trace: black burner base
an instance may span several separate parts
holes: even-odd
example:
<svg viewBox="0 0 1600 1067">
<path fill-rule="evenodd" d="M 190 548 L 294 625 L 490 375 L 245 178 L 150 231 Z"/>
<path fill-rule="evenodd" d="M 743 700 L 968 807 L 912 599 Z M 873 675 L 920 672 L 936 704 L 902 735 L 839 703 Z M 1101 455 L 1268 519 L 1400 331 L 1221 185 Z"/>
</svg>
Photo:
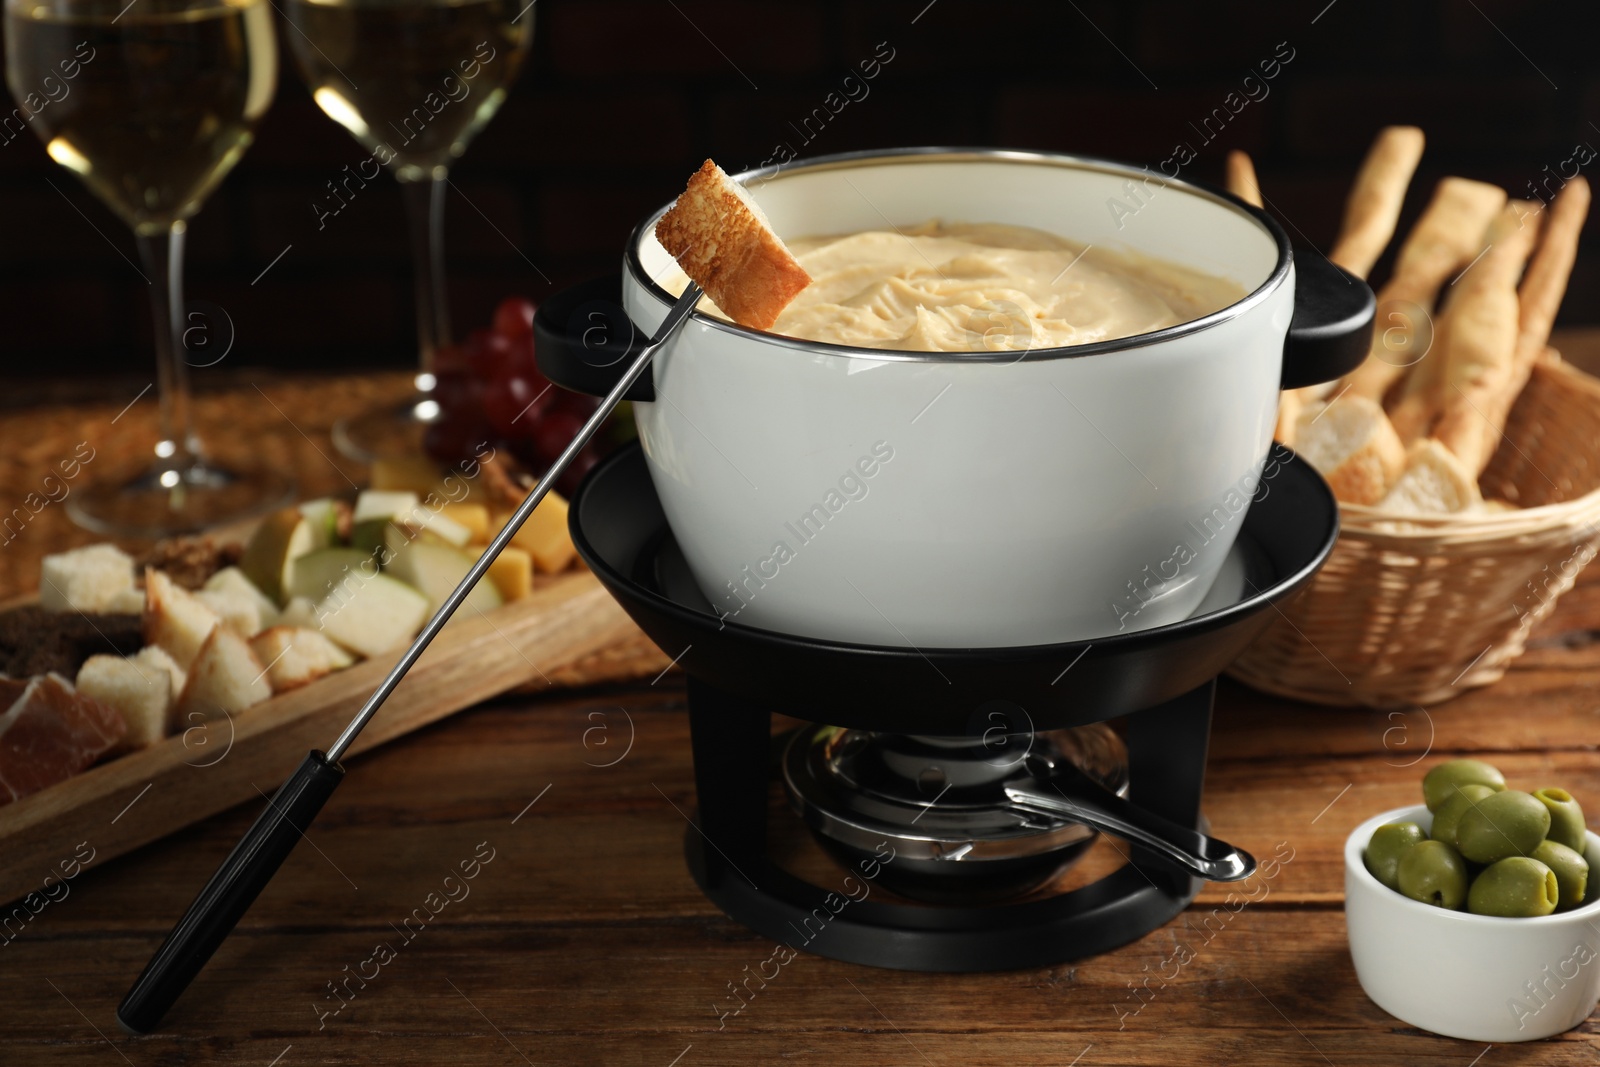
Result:
<svg viewBox="0 0 1600 1067">
<path fill-rule="evenodd" d="M 1139 939 L 1183 912 L 1204 883 L 1147 850 L 1119 843 L 1131 861 L 1097 882 L 1057 896 L 974 906 L 924 905 L 884 901 L 873 880 L 879 869 L 852 870 L 833 887 L 816 886 L 777 866 L 767 849 L 767 793 L 773 766 L 770 713 L 690 677 L 690 713 L 699 808 L 696 825 L 686 833 L 685 853 L 691 873 L 705 895 L 733 920 L 794 949 L 852 963 L 926 972 L 975 972 L 1043 967 L 1094 955 Z M 1128 716 L 1129 771 L 1134 797 L 1141 806 L 1187 825 L 1197 825 L 1215 683 L 1208 683 L 1184 695 Z"/>
</svg>

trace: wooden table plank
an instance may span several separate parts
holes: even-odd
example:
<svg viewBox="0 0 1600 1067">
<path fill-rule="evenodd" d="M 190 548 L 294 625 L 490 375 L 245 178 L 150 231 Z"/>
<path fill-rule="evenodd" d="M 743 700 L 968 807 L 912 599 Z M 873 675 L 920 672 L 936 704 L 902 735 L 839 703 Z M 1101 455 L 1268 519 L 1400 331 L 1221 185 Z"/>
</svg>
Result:
<svg viewBox="0 0 1600 1067">
<path fill-rule="evenodd" d="M 1220 691 L 1205 805 L 1215 832 L 1265 857 L 1286 841 L 1295 857 L 1264 882 L 1266 896 L 1242 909 L 1135 1016 L 1133 991 L 1226 900 L 1227 887 L 1209 887 L 1193 910 L 1135 944 L 1076 964 L 991 975 L 919 975 L 854 966 L 802 954 L 721 1029 L 713 1003 L 772 951 L 770 944 L 725 918 L 698 893 L 682 861 L 683 814 L 694 802 L 682 679 L 561 694 L 507 696 L 353 759 L 347 781 L 283 870 L 156 1036 L 132 1039 L 115 1028 L 112 1010 L 161 937 L 256 813 L 249 803 L 69 881 L 69 894 L 0 933 L 0 1064 L 420 1064 L 758 1064 L 772 1062 L 859 1064 L 1438 1064 L 1590 1064 L 1600 1058 L 1600 1024 L 1593 1020 L 1555 1041 L 1492 1048 L 1430 1036 L 1387 1017 L 1359 992 L 1343 941 L 1341 846 L 1351 826 L 1375 811 L 1413 802 L 1426 759 L 1468 752 L 1494 759 L 1517 786 L 1561 782 L 1600 808 L 1600 571 L 1591 571 L 1533 636 L 1528 652 L 1496 686 L 1402 717 L 1294 704 L 1225 682 Z M 448 907 L 337 1015 L 319 1019 L 328 983 L 355 969 L 483 841 L 496 850 L 464 899 Z M 778 821 L 777 841 L 794 867 L 825 879 L 834 870 L 793 821 Z M 1064 884 L 1118 862 L 1110 844 L 1100 844 Z M 35 553 L 61 529 L 46 515 L 17 548 Z M 63 827 L 49 839 L 64 860 L 82 839 Z M 96 433 L 120 404 L 93 413 Z"/>
</svg>

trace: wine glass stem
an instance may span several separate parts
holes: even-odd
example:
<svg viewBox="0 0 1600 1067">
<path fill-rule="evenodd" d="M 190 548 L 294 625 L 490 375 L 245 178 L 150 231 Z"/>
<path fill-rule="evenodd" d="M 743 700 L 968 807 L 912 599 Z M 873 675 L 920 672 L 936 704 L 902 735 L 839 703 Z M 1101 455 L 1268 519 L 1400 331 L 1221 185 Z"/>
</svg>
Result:
<svg viewBox="0 0 1600 1067">
<path fill-rule="evenodd" d="M 182 259 L 186 224 L 179 220 L 164 234 L 137 234 L 136 242 L 149 281 L 157 363 L 157 384 L 160 415 L 160 438 L 155 449 L 159 464 L 164 470 L 184 470 L 198 460 L 199 443 L 192 433 L 190 423 L 190 391 L 182 344 L 183 324 Z"/>
<path fill-rule="evenodd" d="M 425 179 L 401 182 L 405 203 L 413 254 L 419 349 L 418 388 L 423 391 L 431 391 L 437 351 L 450 343 L 449 315 L 444 283 L 443 242 L 443 212 L 447 173 L 443 167 L 438 167 Z"/>
</svg>

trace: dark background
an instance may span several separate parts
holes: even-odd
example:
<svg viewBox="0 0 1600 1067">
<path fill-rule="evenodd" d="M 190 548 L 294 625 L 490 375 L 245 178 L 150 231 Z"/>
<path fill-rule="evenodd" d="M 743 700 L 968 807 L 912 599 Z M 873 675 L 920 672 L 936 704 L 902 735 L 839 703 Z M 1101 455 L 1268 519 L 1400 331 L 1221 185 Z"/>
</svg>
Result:
<svg viewBox="0 0 1600 1067">
<path fill-rule="evenodd" d="M 504 107 L 455 168 L 447 210 L 447 251 L 456 335 L 485 323 L 499 298 L 515 292 L 539 301 L 557 286 L 615 269 L 625 235 L 646 211 L 672 197 L 701 159 L 712 155 L 729 170 L 759 164 L 784 140 L 805 155 L 915 143 L 993 145 L 1084 152 L 1155 165 L 1182 139 L 1201 149 L 1184 176 L 1219 182 L 1225 150 L 1242 147 L 1255 157 L 1266 195 L 1297 241 L 1328 249 L 1354 169 L 1379 126 L 1400 121 L 1423 126 L 1429 143 L 1402 225 L 1417 215 L 1439 176 L 1453 173 L 1500 183 L 1517 195 L 1583 141 L 1600 147 L 1600 81 L 1593 62 L 1600 26 L 1594 3 L 1487 0 L 1184 3 L 1174 0 L 1036 3 L 954 0 L 870 3 L 715 0 L 537 0 L 534 53 Z M 236 326 L 236 344 L 222 366 L 197 372 L 200 386 L 253 369 L 408 367 L 415 359 L 409 260 L 398 190 L 385 174 L 318 232 L 312 205 L 363 151 L 315 107 L 287 58 L 275 101 L 253 148 L 190 226 L 188 296 L 224 307 Z M 150 375 L 149 313 L 129 231 L 27 135 L 0 148 L 0 314 L 8 379 L 66 376 L 87 384 Z M 1263 101 L 1248 105 L 1218 140 L 1202 147 L 1191 128 L 1283 41 L 1295 52 Z M 896 51 L 863 100 L 851 104 L 805 147 L 794 127 L 884 40 Z M 1600 243 L 1594 222 L 1561 317 L 1564 325 L 1600 320 Z"/>
</svg>

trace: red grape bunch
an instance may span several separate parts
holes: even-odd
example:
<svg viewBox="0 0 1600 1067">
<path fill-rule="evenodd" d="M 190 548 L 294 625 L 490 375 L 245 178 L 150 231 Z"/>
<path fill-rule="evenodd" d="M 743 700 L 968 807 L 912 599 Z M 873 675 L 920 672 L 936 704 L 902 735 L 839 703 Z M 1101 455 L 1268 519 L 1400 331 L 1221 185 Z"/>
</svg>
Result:
<svg viewBox="0 0 1600 1067">
<path fill-rule="evenodd" d="M 542 473 L 566 447 L 598 405 L 597 399 L 554 386 L 539 370 L 535 362 L 533 330 L 534 305 L 521 297 L 508 297 L 496 308 L 491 329 L 475 329 L 461 342 L 438 352 L 436 398 L 442 413 L 427 429 L 424 446 L 432 457 L 446 464 L 468 458 L 485 440 L 508 450 L 533 473 Z M 557 490 L 568 495 L 603 455 L 609 435 L 604 429 L 575 459 L 557 483 Z"/>
</svg>

